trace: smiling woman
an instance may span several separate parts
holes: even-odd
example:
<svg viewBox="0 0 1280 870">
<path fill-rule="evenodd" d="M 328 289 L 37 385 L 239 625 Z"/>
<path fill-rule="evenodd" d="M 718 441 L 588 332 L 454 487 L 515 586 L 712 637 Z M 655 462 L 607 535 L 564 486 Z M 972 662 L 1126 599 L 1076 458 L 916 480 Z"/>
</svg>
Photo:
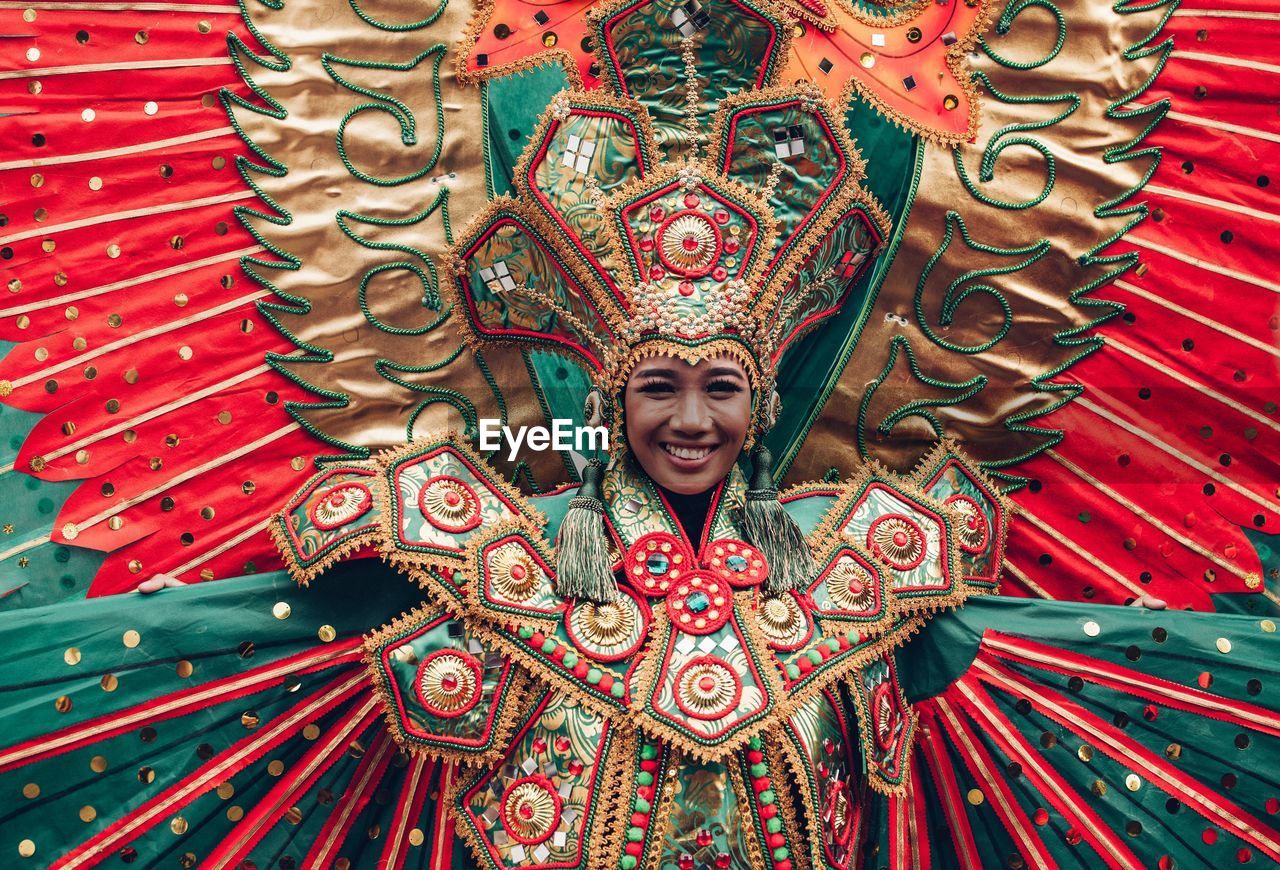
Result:
<svg viewBox="0 0 1280 870">
<path fill-rule="evenodd" d="M 627 443 L 635 459 L 655 483 L 676 494 L 693 495 L 705 492 L 723 480 L 737 460 L 746 440 L 752 409 L 752 396 L 747 374 L 741 364 L 731 358 L 704 359 L 692 364 L 668 356 L 651 356 L 638 362 L 627 381 L 624 402 Z"/>
</svg>

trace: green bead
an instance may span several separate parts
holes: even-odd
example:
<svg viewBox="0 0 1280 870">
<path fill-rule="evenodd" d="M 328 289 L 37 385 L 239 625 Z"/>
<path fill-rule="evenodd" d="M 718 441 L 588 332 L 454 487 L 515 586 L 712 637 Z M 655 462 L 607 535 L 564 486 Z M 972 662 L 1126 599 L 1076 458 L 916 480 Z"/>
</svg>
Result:
<svg viewBox="0 0 1280 870">
<path fill-rule="evenodd" d="M 620 699 L 624 696 L 625 688 L 623 684 L 619 681 L 615 681 L 610 688 L 610 692 L 613 697 Z"/>
<path fill-rule="evenodd" d="M 644 835 L 644 831 L 638 827 L 630 827 L 627 831 L 627 839 L 631 842 L 642 842 Z"/>
<path fill-rule="evenodd" d="M 779 833 L 782 829 L 782 820 L 777 816 L 776 816 L 766 821 L 766 829 L 768 833 Z"/>
<path fill-rule="evenodd" d="M 523 626 L 518 629 L 517 633 L 520 638 L 524 640 L 529 640 L 535 631 L 530 627 Z"/>
<path fill-rule="evenodd" d="M 562 662 L 566 668 L 571 669 L 576 666 L 579 660 L 579 656 L 575 653 L 570 651 L 564 655 Z"/>
<path fill-rule="evenodd" d="M 815 650 L 811 650 L 805 655 L 815 666 L 823 663 L 823 659 L 820 653 Z"/>
<path fill-rule="evenodd" d="M 750 749 L 757 751 L 762 750 L 763 744 L 759 735 L 755 735 L 750 738 L 748 742 Z"/>
<path fill-rule="evenodd" d="M 800 669 L 795 664 L 788 664 L 786 667 L 786 672 L 788 679 L 795 680 L 799 678 L 801 674 Z"/>
<path fill-rule="evenodd" d="M 762 763 L 750 765 L 751 776 L 756 779 L 764 777 L 768 775 L 768 768 L 766 764 Z"/>
<path fill-rule="evenodd" d="M 769 805 L 774 803 L 776 799 L 775 793 L 771 790 L 764 790 L 759 795 L 759 800 L 762 805 Z"/>
<path fill-rule="evenodd" d="M 652 760 L 657 759 L 658 753 L 657 747 L 652 745 L 645 745 L 641 748 L 640 757 L 644 760 Z"/>
<path fill-rule="evenodd" d="M 780 847 L 774 850 L 772 854 L 775 861 L 782 861 L 788 859 L 791 853 L 787 847 Z"/>
<path fill-rule="evenodd" d="M 621 870 L 633 870 L 638 865 L 635 857 L 630 855 L 626 855 L 621 859 L 620 866 Z"/>
<path fill-rule="evenodd" d="M 592 685 L 598 684 L 604 674 L 598 669 L 593 668 L 588 671 L 587 678 L 587 682 Z"/>
<path fill-rule="evenodd" d="M 647 814 L 651 811 L 651 805 L 644 799 L 637 796 L 634 801 L 633 806 L 633 811 L 638 813 Z"/>
<path fill-rule="evenodd" d="M 840 650 L 840 644 L 838 640 L 834 638 L 828 638 L 825 643 L 828 649 L 833 653 L 838 653 Z"/>
<path fill-rule="evenodd" d="M 653 781 L 653 777 L 651 773 L 647 771 L 642 771 L 637 774 L 636 780 L 639 785 L 644 786 L 651 785 Z"/>
<path fill-rule="evenodd" d="M 846 639 L 851 645 L 856 646 L 860 642 L 861 638 L 859 633 L 855 631 L 852 631 L 846 634 Z"/>
<path fill-rule="evenodd" d="M 553 653 L 559 645 L 555 639 L 549 638 L 542 643 L 541 650 L 544 654 L 549 655 Z"/>
</svg>

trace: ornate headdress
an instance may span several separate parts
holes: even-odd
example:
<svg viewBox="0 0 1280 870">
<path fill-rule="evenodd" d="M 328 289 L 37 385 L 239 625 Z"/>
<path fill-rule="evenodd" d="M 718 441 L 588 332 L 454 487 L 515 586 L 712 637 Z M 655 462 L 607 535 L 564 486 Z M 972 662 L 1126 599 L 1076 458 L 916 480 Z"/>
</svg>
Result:
<svg viewBox="0 0 1280 870">
<path fill-rule="evenodd" d="M 608 94 L 565 91 L 553 99 L 515 171 L 516 196 L 500 198 L 471 224 L 456 247 L 454 290 L 472 343 L 532 345 L 563 354 L 584 367 L 598 391 L 598 403 L 617 426 L 622 385 L 638 358 L 660 353 L 690 361 L 728 355 L 742 362 L 755 389 L 753 436 L 769 430 L 777 404 L 773 390 L 779 360 L 790 345 L 846 303 L 887 233 L 887 217 L 861 185 L 865 167 L 840 118 L 817 89 L 804 84 L 739 93 L 720 102 L 707 134 L 689 133 L 679 158 L 667 162 L 646 107 Z M 606 600 L 616 594 L 599 519 L 599 466 L 588 466 L 579 498 L 561 530 L 559 575 L 566 593 Z M 761 445 L 753 455 L 756 467 L 744 514 L 745 531 L 770 557 L 776 587 L 791 588 L 813 568 L 801 535 L 777 503 L 768 454 Z"/>
</svg>

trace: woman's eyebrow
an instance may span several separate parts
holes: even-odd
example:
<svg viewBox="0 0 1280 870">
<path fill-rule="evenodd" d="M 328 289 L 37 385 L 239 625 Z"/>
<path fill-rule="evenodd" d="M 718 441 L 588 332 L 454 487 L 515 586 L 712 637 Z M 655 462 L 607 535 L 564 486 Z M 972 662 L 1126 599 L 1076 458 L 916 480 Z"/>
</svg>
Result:
<svg viewBox="0 0 1280 870">
<path fill-rule="evenodd" d="M 723 366 L 725 367 L 714 367 L 707 370 L 706 377 L 720 377 L 729 376 L 737 378 L 743 378 L 742 372 L 738 368 Z"/>
<path fill-rule="evenodd" d="M 634 374 L 641 377 L 664 377 L 673 379 L 677 377 L 676 373 L 673 369 L 652 367 L 645 367 L 637 370 Z"/>
</svg>

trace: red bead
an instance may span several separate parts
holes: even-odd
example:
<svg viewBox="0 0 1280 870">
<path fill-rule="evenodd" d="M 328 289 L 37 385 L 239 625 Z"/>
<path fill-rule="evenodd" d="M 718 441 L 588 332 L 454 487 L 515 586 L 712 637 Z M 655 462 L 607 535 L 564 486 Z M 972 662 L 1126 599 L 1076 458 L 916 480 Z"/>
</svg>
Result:
<svg viewBox="0 0 1280 870">
<path fill-rule="evenodd" d="M 838 644 L 842 650 L 850 649 L 852 645 L 849 641 L 846 635 L 840 635 L 838 639 Z"/>
<path fill-rule="evenodd" d="M 568 751 L 572 745 L 571 741 L 565 736 L 561 735 L 556 737 L 554 741 L 554 745 L 557 751 L 563 753 Z"/>
<path fill-rule="evenodd" d="M 781 832 L 770 834 L 768 838 L 768 843 L 771 849 L 776 849 L 785 846 L 786 842 L 785 838 Z"/>
<path fill-rule="evenodd" d="M 650 209 L 649 214 L 650 219 L 654 221 L 661 221 L 665 216 L 665 212 L 663 208 L 658 206 L 655 206 Z"/>
<path fill-rule="evenodd" d="M 776 862 L 774 865 L 774 870 L 792 870 L 792 863 L 789 858 L 782 861 Z"/>
<path fill-rule="evenodd" d="M 824 644 L 818 645 L 817 650 L 821 658 L 825 660 L 830 658 L 832 652 L 828 646 Z"/>
<path fill-rule="evenodd" d="M 694 860 L 692 856 L 687 853 L 684 853 L 679 856 L 678 863 L 679 870 L 693 870 L 694 866 Z"/>
<path fill-rule="evenodd" d="M 717 210 L 714 215 L 716 223 L 723 225 L 727 223 L 729 219 L 729 214 L 723 210 Z"/>
<path fill-rule="evenodd" d="M 532 741 L 532 748 L 535 754 L 541 754 L 545 752 L 548 745 L 544 738 L 538 737 Z"/>
<path fill-rule="evenodd" d="M 614 682 L 614 678 L 609 674 L 603 674 L 598 685 L 600 690 L 604 692 L 609 692 Z"/>
<path fill-rule="evenodd" d="M 813 663 L 806 657 L 801 657 L 795 663 L 802 674 L 809 673 L 814 667 Z"/>
<path fill-rule="evenodd" d="M 752 784 L 754 791 L 758 794 L 770 788 L 771 784 L 769 777 L 765 776 L 754 780 Z"/>
<path fill-rule="evenodd" d="M 757 750 L 749 750 L 746 755 L 748 762 L 752 764 L 756 764 L 763 763 L 764 759 L 762 752 Z"/>
<path fill-rule="evenodd" d="M 642 844 L 637 842 L 628 842 L 625 847 L 625 853 L 635 856 L 640 856 L 642 849 Z"/>
<path fill-rule="evenodd" d="M 658 759 L 647 759 L 640 762 L 640 769 L 647 772 L 653 772 L 657 770 L 658 766 Z"/>
<path fill-rule="evenodd" d="M 652 803 L 654 792 L 654 786 L 641 786 L 637 791 L 638 796 L 648 803 Z"/>
<path fill-rule="evenodd" d="M 729 867 L 732 861 L 731 856 L 727 853 L 718 853 L 715 859 L 715 865 L 722 870 Z"/>
<path fill-rule="evenodd" d="M 1217 842 L 1218 837 L 1218 833 L 1215 829 L 1207 828 L 1202 833 L 1202 839 L 1205 844 L 1211 845 Z"/>
<path fill-rule="evenodd" d="M 554 650 L 551 655 L 551 658 L 557 662 L 562 661 L 568 650 L 566 646 L 561 645 Z"/>
<path fill-rule="evenodd" d="M 574 676 L 581 680 L 585 680 L 589 671 L 588 665 L 584 662 L 580 662 L 574 667 L 573 672 Z"/>
<path fill-rule="evenodd" d="M 724 248 L 725 252 L 731 255 L 737 253 L 740 247 L 739 241 L 731 238 L 724 243 Z"/>
<path fill-rule="evenodd" d="M 529 646 L 537 648 L 542 646 L 546 639 L 545 635 L 543 633 L 535 631 L 528 641 Z"/>
<path fill-rule="evenodd" d="M 687 297 L 693 295 L 695 288 L 692 282 L 688 281 L 681 281 L 678 287 L 680 294 Z"/>
<path fill-rule="evenodd" d="M 647 814 L 633 813 L 630 822 L 631 826 L 641 828 L 646 827 L 648 820 Z"/>
<path fill-rule="evenodd" d="M 649 252 L 654 251 L 655 243 L 652 237 L 645 237 L 640 240 L 640 249 L 645 252 Z"/>
<path fill-rule="evenodd" d="M 665 276 L 665 270 L 659 267 L 654 267 L 650 269 L 649 278 L 653 281 L 661 281 Z"/>
<path fill-rule="evenodd" d="M 696 208 L 700 202 L 700 198 L 695 194 L 689 193 L 684 198 L 684 204 L 688 209 Z"/>
<path fill-rule="evenodd" d="M 760 812 L 761 817 L 767 820 L 775 817 L 777 813 L 777 804 L 769 804 L 761 807 Z"/>
</svg>

